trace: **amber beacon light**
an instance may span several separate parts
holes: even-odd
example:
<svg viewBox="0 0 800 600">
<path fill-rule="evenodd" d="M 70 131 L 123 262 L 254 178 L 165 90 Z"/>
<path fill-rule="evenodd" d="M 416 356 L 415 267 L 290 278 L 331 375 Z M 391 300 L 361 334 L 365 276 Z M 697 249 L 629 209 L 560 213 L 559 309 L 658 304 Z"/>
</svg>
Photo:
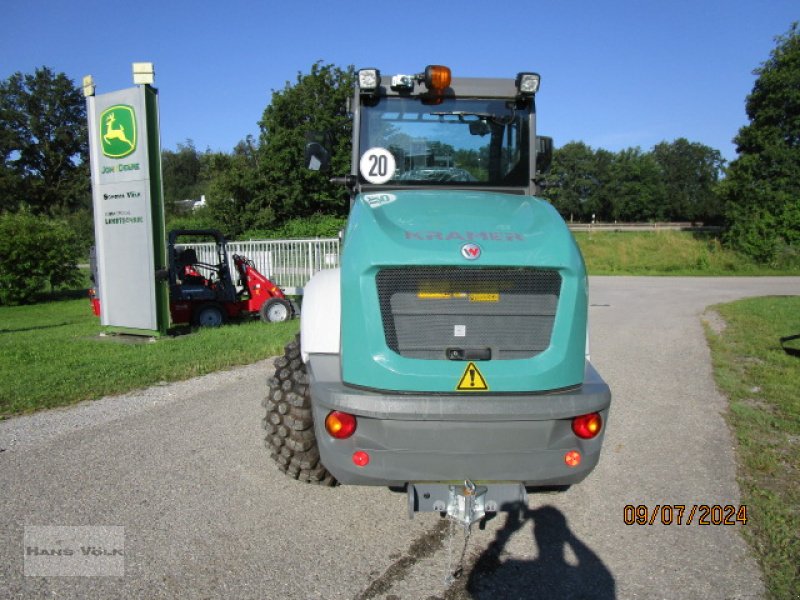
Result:
<svg viewBox="0 0 800 600">
<path fill-rule="evenodd" d="M 451 86 L 451 71 L 449 67 L 438 65 L 430 65 L 425 68 L 424 79 L 426 87 L 430 90 L 444 90 Z"/>
</svg>

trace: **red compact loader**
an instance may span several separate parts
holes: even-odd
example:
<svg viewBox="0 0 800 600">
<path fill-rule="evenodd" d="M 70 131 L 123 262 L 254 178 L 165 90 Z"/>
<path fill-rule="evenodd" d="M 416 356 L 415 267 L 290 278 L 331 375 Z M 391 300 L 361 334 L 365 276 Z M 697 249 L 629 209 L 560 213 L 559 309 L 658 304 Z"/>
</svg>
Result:
<svg viewBox="0 0 800 600">
<path fill-rule="evenodd" d="M 256 269 L 252 261 L 235 253 L 232 257 L 238 282 L 234 283 L 230 270 L 225 238 L 218 230 L 172 230 L 168 236 L 168 268 L 165 275 L 169 283 L 171 319 L 173 324 L 190 323 L 194 325 L 214 327 L 222 325 L 230 318 L 258 316 L 265 322 L 281 322 L 291 319 L 295 314 L 295 308 L 280 288 Z M 214 260 L 209 263 L 199 261 L 194 248 L 179 248 L 179 238 L 211 238 L 215 244 Z M 100 299 L 93 288 L 89 292 L 94 314 L 100 315 Z M 92 277 L 97 287 L 98 281 L 94 260 Z"/>
</svg>

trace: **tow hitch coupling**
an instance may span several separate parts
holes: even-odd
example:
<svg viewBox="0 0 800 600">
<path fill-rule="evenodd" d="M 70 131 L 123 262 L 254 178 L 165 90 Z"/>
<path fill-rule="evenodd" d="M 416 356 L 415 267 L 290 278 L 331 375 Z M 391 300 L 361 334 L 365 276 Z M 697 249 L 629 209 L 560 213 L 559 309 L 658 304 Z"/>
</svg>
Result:
<svg viewBox="0 0 800 600">
<path fill-rule="evenodd" d="M 486 499 L 487 487 L 483 486 L 476 486 L 471 480 L 465 480 L 464 485 L 449 486 L 449 500 L 446 509 L 447 517 L 462 525 L 466 531 L 470 529 L 471 525 L 484 517 L 486 513 Z M 497 507 L 493 507 L 495 511 Z"/>
</svg>

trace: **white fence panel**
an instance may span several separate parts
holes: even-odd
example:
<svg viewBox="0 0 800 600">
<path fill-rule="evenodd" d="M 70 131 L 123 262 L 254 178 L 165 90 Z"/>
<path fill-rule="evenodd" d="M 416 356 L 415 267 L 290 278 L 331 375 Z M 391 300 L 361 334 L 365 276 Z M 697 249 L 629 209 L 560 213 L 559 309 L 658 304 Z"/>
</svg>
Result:
<svg viewBox="0 0 800 600">
<path fill-rule="evenodd" d="M 229 263 L 232 278 L 236 281 L 238 277 L 231 257 L 235 254 L 242 255 L 253 261 L 255 268 L 285 290 L 289 294 L 302 294 L 302 290 L 313 274 L 321 270 L 339 267 L 339 240 L 335 238 L 320 238 L 301 240 L 255 240 L 235 242 L 228 242 L 227 246 Z M 217 259 L 214 243 L 186 243 L 175 246 L 179 249 L 188 248 L 195 249 L 199 261 L 216 265 Z"/>
</svg>

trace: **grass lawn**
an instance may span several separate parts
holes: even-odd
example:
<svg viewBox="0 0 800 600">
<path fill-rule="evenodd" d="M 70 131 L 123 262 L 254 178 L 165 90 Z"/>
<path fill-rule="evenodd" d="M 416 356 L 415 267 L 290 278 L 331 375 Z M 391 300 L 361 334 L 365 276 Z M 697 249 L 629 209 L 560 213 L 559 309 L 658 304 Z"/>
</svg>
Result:
<svg viewBox="0 0 800 600">
<path fill-rule="evenodd" d="M 800 598 L 800 358 L 786 355 L 779 344 L 779 338 L 800 333 L 800 297 L 770 297 L 743 300 L 713 307 L 727 325 L 721 332 L 706 328 L 712 354 L 716 383 L 730 399 L 730 410 L 727 416 L 738 442 L 739 479 L 749 519 L 744 532 L 762 566 L 770 596 L 774 598 Z M 800 348 L 796 340 L 791 347 Z"/>
<path fill-rule="evenodd" d="M 161 339 L 153 343 L 125 344 L 97 337 L 101 330 L 99 320 L 91 312 L 88 300 L 84 297 L 79 300 L 63 300 L 28 306 L 0 308 L 0 417 L 125 392 L 157 383 L 184 379 L 237 365 L 246 364 L 281 353 L 283 347 L 298 331 L 299 320 L 283 323 L 265 324 L 257 320 L 230 325 L 216 329 L 202 329 L 186 335 Z"/>
<path fill-rule="evenodd" d="M 663 230 L 650 232 L 576 232 L 575 237 L 585 258 L 588 272 L 592 275 L 692 275 L 703 276 L 800 275 L 800 259 L 786 259 L 786 264 L 776 268 L 760 265 L 735 252 L 722 247 L 718 239 L 711 234 L 695 234 L 688 232 Z"/>
</svg>

